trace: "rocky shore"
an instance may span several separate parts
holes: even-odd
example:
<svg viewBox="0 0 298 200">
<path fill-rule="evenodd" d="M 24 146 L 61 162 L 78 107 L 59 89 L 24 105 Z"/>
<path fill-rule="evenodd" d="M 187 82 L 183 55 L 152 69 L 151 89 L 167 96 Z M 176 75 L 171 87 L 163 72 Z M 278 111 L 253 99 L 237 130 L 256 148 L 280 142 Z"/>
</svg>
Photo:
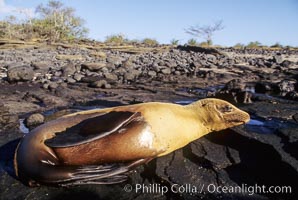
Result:
<svg viewBox="0 0 298 200">
<path fill-rule="evenodd" d="M 55 44 L 50 45 L 38 44 L 31 45 L 19 44 L 9 45 L 0 41 L 0 125 L 0 199 L 150 199 L 297 199 L 298 161 L 297 147 L 298 143 L 298 50 L 292 49 L 241 50 L 229 48 L 211 49 L 183 46 L 160 46 L 152 48 L 127 46 L 111 47 L 95 44 L 79 44 L 75 45 Z M 19 139 L 31 129 L 45 122 L 74 111 L 152 101 L 159 101 L 186 104 L 198 99 L 207 97 L 214 97 L 227 100 L 250 113 L 252 119 L 248 124 L 220 132 L 214 132 L 169 155 L 156 159 L 132 172 L 128 181 L 122 184 L 105 186 L 83 186 L 67 188 L 51 188 L 47 187 L 29 188 L 15 179 L 12 163 L 14 150 Z M 291 186 L 291 193 L 280 192 L 251 194 L 245 193 L 211 193 L 206 187 L 212 184 L 216 186 L 252 186 L 256 185 L 275 186 Z M 182 186 L 188 184 L 198 187 L 205 186 L 202 191 L 197 193 L 189 192 L 176 193 L 172 191 L 165 193 L 125 192 L 124 187 L 129 183 L 134 188 L 138 184 L 151 185 L 155 184 L 169 188 L 173 185 Z"/>
</svg>

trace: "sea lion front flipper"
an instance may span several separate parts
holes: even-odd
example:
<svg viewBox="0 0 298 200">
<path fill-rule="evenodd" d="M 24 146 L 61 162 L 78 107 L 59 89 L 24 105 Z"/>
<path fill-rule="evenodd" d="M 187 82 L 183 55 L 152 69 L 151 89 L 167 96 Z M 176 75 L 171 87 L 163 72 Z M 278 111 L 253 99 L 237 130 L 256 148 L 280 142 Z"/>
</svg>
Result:
<svg viewBox="0 0 298 200">
<path fill-rule="evenodd" d="M 94 117 L 86 119 L 82 121 L 76 125 L 68 128 L 65 131 L 56 133 L 55 132 L 56 136 L 52 138 L 45 141 L 46 145 L 53 148 L 58 147 L 67 147 L 74 146 L 82 144 L 96 140 L 104 137 L 113 133 L 131 121 L 141 117 L 141 114 L 136 112 L 127 112 L 129 111 L 119 112 L 113 111 L 108 113 L 107 113 Z"/>
<path fill-rule="evenodd" d="M 112 164 L 102 165 L 81 166 L 76 169 L 75 172 L 69 173 L 70 177 L 66 179 L 56 181 L 54 184 L 56 184 L 60 186 L 64 186 L 64 187 L 76 185 L 95 184 L 113 184 L 122 182 L 127 180 L 127 173 L 138 166 L 145 163 L 148 163 L 153 158 L 144 158 L 146 159 L 141 159 L 128 163 L 116 163 Z"/>
</svg>

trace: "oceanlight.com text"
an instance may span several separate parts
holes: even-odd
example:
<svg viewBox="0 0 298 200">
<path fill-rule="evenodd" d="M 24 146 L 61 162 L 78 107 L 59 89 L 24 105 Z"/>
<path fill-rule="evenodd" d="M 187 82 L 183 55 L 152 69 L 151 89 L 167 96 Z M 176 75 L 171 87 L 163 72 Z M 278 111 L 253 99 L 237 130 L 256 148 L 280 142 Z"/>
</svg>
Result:
<svg viewBox="0 0 298 200">
<path fill-rule="evenodd" d="M 155 184 L 138 184 L 132 185 L 128 184 L 123 188 L 125 192 L 143 193 L 152 194 L 159 194 L 164 195 L 169 192 L 176 193 L 187 193 L 191 194 L 204 193 L 230 194 L 235 194 L 239 193 L 251 195 L 256 194 L 289 194 L 293 192 L 291 186 L 273 186 L 257 185 L 259 184 L 252 185 L 242 184 L 239 186 L 219 186 L 215 184 L 210 184 L 206 185 L 204 184 L 198 185 L 186 184 L 182 185 L 176 184 L 169 185 Z"/>
</svg>

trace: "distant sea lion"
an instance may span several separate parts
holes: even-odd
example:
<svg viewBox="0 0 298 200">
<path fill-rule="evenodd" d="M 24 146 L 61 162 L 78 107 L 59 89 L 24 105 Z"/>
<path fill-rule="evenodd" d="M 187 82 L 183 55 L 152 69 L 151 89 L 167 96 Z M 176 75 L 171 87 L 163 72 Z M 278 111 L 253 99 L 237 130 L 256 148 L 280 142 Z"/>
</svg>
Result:
<svg viewBox="0 0 298 200">
<path fill-rule="evenodd" d="M 30 186 L 37 186 L 41 184 L 57 186 L 64 186 L 86 184 L 109 184 L 121 182 L 126 179 L 126 172 L 154 158 L 168 154 L 213 131 L 221 130 L 248 122 L 250 118 L 246 112 L 240 110 L 226 101 L 211 98 L 201 100 L 185 106 L 175 104 L 154 102 L 85 111 L 70 114 L 44 124 L 36 128 L 22 138 L 16 150 L 14 162 L 16 174 L 22 182 Z"/>
</svg>

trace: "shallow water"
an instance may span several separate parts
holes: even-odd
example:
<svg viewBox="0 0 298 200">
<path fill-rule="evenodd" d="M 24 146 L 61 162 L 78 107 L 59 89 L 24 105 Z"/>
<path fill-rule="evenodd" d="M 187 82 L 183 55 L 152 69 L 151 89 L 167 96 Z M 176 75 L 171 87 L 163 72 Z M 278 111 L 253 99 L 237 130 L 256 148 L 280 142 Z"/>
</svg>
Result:
<svg viewBox="0 0 298 200">
<path fill-rule="evenodd" d="M 176 100 L 178 101 L 174 101 L 174 103 L 182 105 L 187 105 L 192 103 L 196 100 Z"/>
<path fill-rule="evenodd" d="M 289 125 L 288 123 L 279 119 L 275 118 L 270 118 L 266 119 L 254 116 L 255 115 L 251 115 L 251 119 L 245 126 L 247 129 L 249 131 L 261 134 L 274 134 L 274 132 L 278 129 L 288 127 Z"/>
<path fill-rule="evenodd" d="M 184 92 L 192 94 L 197 94 L 195 95 L 199 98 L 205 98 L 207 97 L 209 93 L 213 93 L 220 90 L 220 89 L 224 88 L 224 85 L 215 85 L 217 86 L 212 86 L 204 88 L 181 88 L 178 90 L 176 91 L 180 92 Z"/>
<path fill-rule="evenodd" d="M 264 124 L 265 123 L 259 120 L 253 119 L 251 119 L 247 124 L 247 125 L 254 126 L 263 126 Z"/>
</svg>

